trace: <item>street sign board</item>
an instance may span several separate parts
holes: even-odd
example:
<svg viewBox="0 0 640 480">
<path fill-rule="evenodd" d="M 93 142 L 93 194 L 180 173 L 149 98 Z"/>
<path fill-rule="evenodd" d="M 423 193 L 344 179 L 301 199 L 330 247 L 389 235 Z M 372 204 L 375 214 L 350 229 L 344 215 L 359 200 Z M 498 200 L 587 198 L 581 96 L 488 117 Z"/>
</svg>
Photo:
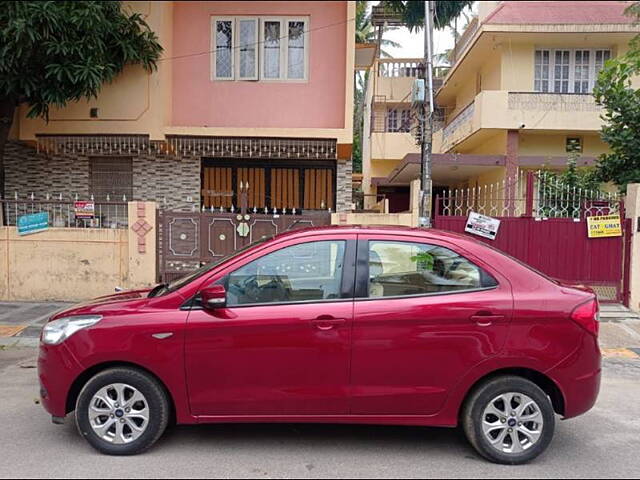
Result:
<svg viewBox="0 0 640 480">
<path fill-rule="evenodd" d="M 79 201 L 75 201 L 74 206 L 75 218 L 94 218 L 95 214 L 95 202 Z"/>
<path fill-rule="evenodd" d="M 618 237 L 622 236 L 621 219 L 619 214 L 614 215 L 598 216 L 591 216 L 587 217 L 588 237 L 591 238 Z"/>
<path fill-rule="evenodd" d="M 470 212 L 465 227 L 465 232 L 467 232 L 476 235 L 493 240 L 496 238 L 500 224 L 500 220 L 474 212 Z"/>
<path fill-rule="evenodd" d="M 49 225 L 49 216 L 48 212 L 41 212 L 37 213 L 29 214 L 18 217 L 17 224 L 18 235 L 24 235 L 41 232 L 48 229 Z"/>
</svg>

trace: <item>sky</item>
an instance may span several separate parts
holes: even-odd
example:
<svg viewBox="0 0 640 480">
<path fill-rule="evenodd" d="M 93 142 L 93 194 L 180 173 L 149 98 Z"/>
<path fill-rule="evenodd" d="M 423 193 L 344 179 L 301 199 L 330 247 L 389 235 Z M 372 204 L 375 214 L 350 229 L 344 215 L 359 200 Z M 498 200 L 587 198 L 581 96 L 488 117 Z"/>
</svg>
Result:
<svg viewBox="0 0 640 480">
<path fill-rule="evenodd" d="M 399 48 L 384 47 L 386 51 L 396 58 L 420 58 L 424 56 L 424 34 L 422 29 L 411 33 L 406 27 L 402 27 L 396 30 L 385 32 L 383 39 L 388 39 L 397 42 L 403 46 Z M 442 53 L 448 49 L 453 48 L 454 41 L 452 33 L 450 29 L 439 31 L 435 31 L 434 40 L 434 54 Z M 379 2 L 370 2 L 374 5 Z"/>
</svg>

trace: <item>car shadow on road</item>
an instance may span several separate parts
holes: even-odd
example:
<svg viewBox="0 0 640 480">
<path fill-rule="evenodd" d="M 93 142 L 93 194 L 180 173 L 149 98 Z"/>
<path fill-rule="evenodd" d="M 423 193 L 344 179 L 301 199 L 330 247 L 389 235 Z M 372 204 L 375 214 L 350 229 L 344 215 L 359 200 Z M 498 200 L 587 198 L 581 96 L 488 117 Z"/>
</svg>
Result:
<svg viewBox="0 0 640 480">
<path fill-rule="evenodd" d="M 383 449 L 387 453 L 398 451 L 408 453 L 434 449 L 456 451 L 455 455 L 462 454 L 469 458 L 478 458 L 471 449 L 460 429 L 425 427 L 333 424 L 290 424 L 286 423 L 248 424 L 216 424 L 187 426 L 183 425 L 170 427 L 158 444 L 159 448 L 182 442 L 195 443 L 204 450 L 211 448 L 249 449 L 269 445 L 276 448 L 307 450 L 362 450 Z"/>
</svg>

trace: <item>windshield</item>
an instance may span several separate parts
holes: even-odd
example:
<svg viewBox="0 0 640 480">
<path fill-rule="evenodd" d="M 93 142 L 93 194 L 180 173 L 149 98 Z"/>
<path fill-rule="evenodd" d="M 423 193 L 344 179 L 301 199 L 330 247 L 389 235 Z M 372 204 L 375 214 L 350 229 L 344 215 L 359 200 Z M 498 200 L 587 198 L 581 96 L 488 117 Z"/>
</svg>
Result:
<svg viewBox="0 0 640 480">
<path fill-rule="evenodd" d="M 167 284 L 160 285 L 153 290 L 149 295 L 154 297 L 161 296 L 179 289 L 200 277 L 205 275 L 217 266 L 226 261 L 239 255 L 256 246 L 266 242 L 272 238 L 272 236 L 268 237 L 265 237 L 250 244 L 234 252 L 202 266 L 196 270 L 181 277 Z"/>
</svg>

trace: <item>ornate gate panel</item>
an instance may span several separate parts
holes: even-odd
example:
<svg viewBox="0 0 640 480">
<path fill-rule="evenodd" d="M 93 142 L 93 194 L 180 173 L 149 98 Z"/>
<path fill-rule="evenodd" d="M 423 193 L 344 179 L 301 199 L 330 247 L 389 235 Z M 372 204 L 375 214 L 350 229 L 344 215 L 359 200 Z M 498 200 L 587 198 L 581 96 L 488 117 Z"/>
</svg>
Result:
<svg viewBox="0 0 640 480">
<path fill-rule="evenodd" d="M 256 241 L 288 231 L 317 226 L 330 225 L 330 212 L 317 212 L 302 214 L 277 214 L 226 212 L 182 212 L 160 211 L 158 224 L 159 228 L 158 240 L 159 244 L 159 270 L 161 282 L 169 282 L 186 274 L 207 263 L 218 260 Z"/>
</svg>

